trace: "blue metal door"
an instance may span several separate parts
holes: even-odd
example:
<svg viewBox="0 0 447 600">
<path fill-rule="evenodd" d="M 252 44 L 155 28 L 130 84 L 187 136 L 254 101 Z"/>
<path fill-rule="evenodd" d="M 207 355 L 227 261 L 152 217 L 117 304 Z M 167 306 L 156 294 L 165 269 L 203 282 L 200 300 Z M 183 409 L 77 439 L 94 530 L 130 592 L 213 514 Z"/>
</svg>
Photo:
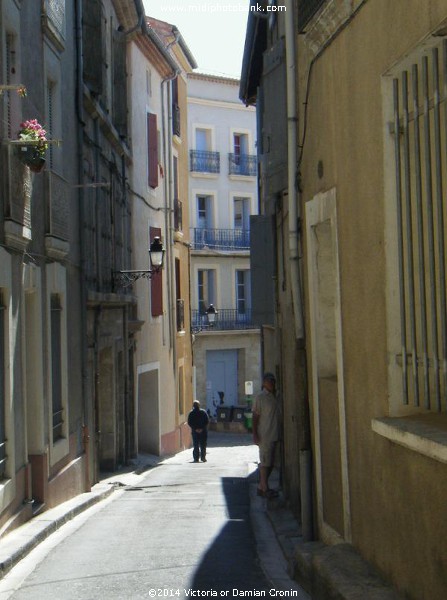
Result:
<svg viewBox="0 0 447 600">
<path fill-rule="evenodd" d="M 207 409 L 209 409 L 211 416 L 215 417 L 218 406 L 232 406 L 238 404 L 237 385 L 237 350 L 213 350 L 207 352 L 206 382 L 207 394 Z"/>
</svg>

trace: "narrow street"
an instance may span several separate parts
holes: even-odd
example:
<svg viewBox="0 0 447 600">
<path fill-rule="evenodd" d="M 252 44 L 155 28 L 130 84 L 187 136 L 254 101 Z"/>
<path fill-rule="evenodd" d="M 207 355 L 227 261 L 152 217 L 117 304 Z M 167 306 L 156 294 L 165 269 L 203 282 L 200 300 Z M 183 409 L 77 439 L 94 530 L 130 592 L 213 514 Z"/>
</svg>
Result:
<svg viewBox="0 0 447 600">
<path fill-rule="evenodd" d="M 148 471 L 136 486 L 125 485 L 108 500 L 75 519 L 43 543 L 6 576 L 0 584 L 0 598 L 27 599 L 89 600 L 107 598 L 125 599 L 150 598 L 183 598 L 197 596 L 197 591 L 206 592 L 207 596 L 232 597 L 265 593 L 268 598 L 273 585 L 266 578 L 257 559 L 255 541 L 249 518 L 249 490 L 248 477 L 256 468 L 257 448 L 252 445 L 250 436 L 211 433 L 207 463 L 193 464 L 191 450 L 180 453 Z M 120 484 L 119 474 L 113 481 Z"/>
</svg>

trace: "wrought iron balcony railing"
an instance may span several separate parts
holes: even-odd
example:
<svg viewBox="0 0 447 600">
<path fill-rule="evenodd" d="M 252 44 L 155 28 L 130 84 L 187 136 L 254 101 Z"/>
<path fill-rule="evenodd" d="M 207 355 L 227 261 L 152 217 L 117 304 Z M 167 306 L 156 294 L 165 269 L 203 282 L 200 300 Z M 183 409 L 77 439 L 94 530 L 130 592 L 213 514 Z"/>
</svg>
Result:
<svg viewBox="0 0 447 600">
<path fill-rule="evenodd" d="M 192 231 L 192 241 L 194 249 L 208 249 L 232 251 L 233 250 L 250 250 L 250 231 L 243 229 L 220 229 L 194 228 Z"/>
<path fill-rule="evenodd" d="M 229 174 L 237 175 L 250 176 L 256 176 L 257 172 L 257 155 L 250 155 L 229 153 Z"/>
<path fill-rule="evenodd" d="M 180 137 L 181 132 L 180 121 L 180 108 L 177 104 L 173 104 L 172 106 L 173 124 L 173 134 L 179 137 Z"/>
<path fill-rule="evenodd" d="M 195 172 L 216 173 L 220 173 L 220 153 L 218 152 L 207 151 L 197 150 L 190 150 L 190 171 Z"/>
<path fill-rule="evenodd" d="M 175 231 L 183 231 L 183 206 L 181 201 L 177 199 L 174 199 L 174 227 Z"/>
<path fill-rule="evenodd" d="M 248 309 L 243 313 L 235 309 L 218 309 L 217 312 L 215 321 L 212 326 L 208 324 L 206 312 L 195 309 L 192 312 L 192 328 L 199 328 L 206 331 L 239 330 L 255 329 L 259 327 L 253 323 L 251 309 Z"/>
</svg>

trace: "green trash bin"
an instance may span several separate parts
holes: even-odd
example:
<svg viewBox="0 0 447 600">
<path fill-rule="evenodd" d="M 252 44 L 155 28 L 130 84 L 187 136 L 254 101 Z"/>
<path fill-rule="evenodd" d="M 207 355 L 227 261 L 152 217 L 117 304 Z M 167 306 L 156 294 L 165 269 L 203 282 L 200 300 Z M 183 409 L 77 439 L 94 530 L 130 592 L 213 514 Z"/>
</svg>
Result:
<svg viewBox="0 0 447 600">
<path fill-rule="evenodd" d="M 252 412 L 245 412 L 245 424 L 246 428 L 250 431 L 252 431 L 252 419 L 253 415 Z"/>
</svg>

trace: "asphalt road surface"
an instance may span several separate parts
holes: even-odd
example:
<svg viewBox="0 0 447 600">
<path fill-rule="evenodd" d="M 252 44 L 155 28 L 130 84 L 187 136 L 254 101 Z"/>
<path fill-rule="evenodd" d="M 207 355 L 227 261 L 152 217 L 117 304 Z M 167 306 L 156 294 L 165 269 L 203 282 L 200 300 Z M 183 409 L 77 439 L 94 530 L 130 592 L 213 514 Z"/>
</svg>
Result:
<svg viewBox="0 0 447 600">
<path fill-rule="evenodd" d="M 42 544 L 18 565 L 7 577 L 0 588 L 0 599 L 27 600 L 72 600 L 167 598 L 271 596 L 272 584 L 268 581 L 259 565 L 249 514 L 248 475 L 255 470 L 258 453 L 249 436 L 213 433 L 210 437 L 207 463 L 193 463 L 191 451 L 182 452 L 147 472 L 136 487 L 124 487 L 111 498 L 76 518 Z"/>
</svg>

